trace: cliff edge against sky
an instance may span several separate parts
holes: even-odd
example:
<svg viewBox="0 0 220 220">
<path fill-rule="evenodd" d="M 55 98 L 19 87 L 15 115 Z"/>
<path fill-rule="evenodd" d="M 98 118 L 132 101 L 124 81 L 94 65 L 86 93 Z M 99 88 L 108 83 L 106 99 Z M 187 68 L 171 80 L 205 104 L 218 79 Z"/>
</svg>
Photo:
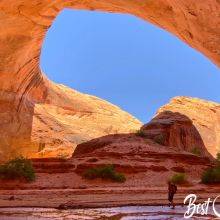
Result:
<svg viewBox="0 0 220 220">
<path fill-rule="evenodd" d="M 192 47 L 204 54 L 217 65 L 220 65 L 220 30 L 219 26 L 220 20 L 219 14 L 220 4 L 218 0 L 197 1 L 189 0 L 182 1 L 174 0 L 145 0 L 141 1 L 133 0 L 78 0 L 74 1 L 56 0 L 1 0 L 0 5 L 1 18 L 0 33 L 0 121 L 1 125 L 0 132 L 1 138 L 0 149 L 1 155 L 14 155 L 17 151 L 26 155 L 31 156 L 48 146 L 48 149 L 61 148 L 61 153 L 67 153 L 62 151 L 64 145 L 81 142 L 102 135 L 117 131 L 122 132 L 128 132 L 132 129 L 139 127 L 140 122 L 114 106 L 91 96 L 83 95 L 56 84 L 47 79 L 46 75 L 40 71 L 39 61 L 42 43 L 48 29 L 59 12 L 65 7 L 78 9 L 97 10 L 132 14 L 152 23 L 172 33 Z M 69 135 L 69 133 L 75 134 L 75 136 Z"/>
</svg>

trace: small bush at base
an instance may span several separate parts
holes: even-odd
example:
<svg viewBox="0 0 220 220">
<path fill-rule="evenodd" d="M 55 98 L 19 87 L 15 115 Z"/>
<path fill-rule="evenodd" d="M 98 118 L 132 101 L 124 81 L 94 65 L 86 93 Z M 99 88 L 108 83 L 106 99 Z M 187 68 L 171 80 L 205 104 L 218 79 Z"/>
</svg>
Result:
<svg viewBox="0 0 220 220">
<path fill-rule="evenodd" d="M 206 184 L 211 183 L 220 183 L 220 166 L 217 166 L 213 168 L 210 168 L 204 171 L 201 177 L 201 179 L 202 183 Z"/>
<path fill-rule="evenodd" d="M 195 147 L 191 150 L 191 153 L 197 156 L 201 156 L 201 150 L 199 148 Z"/>
<path fill-rule="evenodd" d="M 217 162 L 220 162 L 220 152 L 219 152 L 216 154 L 216 158 Z"/>
<path fill-rule="evenodd" d="M 136 135 L 140 137 L 145 137 L 145 134 L 144 133 L 141 129 L 136 131 Z"/>
<path fill-rule="evenodd" d="M 95 168 L 91 168 L 86 171 L 83 176 L 88 179 L 102 178 L 103 179 L 110 179 L 117 182 L 125 182 L 126 180 L 126 176 L 125 178 L 124 174 L 116 172 L 113 165 L 106 165 L 104 166 Z"/>
<path fill-rule="evenodd" d="M 30 182 L 31 181 L 35 180 L 35 172 L 32 165 L 31 161 L 22 157 L 20 157 L 9 161 L 6 163 L 0 166 L 0 179 L 21 179 L 23 178 Z"/>
<path fill-rule="evenodd" d="M 186 182 L 186 175 L 183 173 L 178 173 L 174 174 L 171 178 L 170 181 L 175 184 L 181 184 Z"/>
</svg>

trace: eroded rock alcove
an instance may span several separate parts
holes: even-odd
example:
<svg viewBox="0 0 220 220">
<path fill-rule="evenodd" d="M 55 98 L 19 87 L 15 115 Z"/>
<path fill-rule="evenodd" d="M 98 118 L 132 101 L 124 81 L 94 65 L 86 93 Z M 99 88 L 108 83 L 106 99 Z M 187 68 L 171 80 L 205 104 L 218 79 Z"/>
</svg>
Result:
<svg viewBox="0 0 220 220">
<path fill-rule="evenodd" d="M 0 33 L 0 122 L 0 134 L 1 138 L 0 149 L 0 158 L 21 153 L 30 156 L 57 156 L 58 152 L 62 154 L 70 154 L 76 144 L 102 135 L 114 133 L 129 132 L 140 127 L 141 123 L 130 115 L 113 105 L 97 98 L 82 94 L 63 86 L 57 85 L 47 79 L 44 73 L 39 69 L 39 61 L 41 46 L 46 32 L 59 12 L 65 7 L 78 9 L 99 10 L 110 12 L 130 13 L 169 31 L 191 46 L 204 54 L 216 64 L 220 66 L 220 2 L 216 0 L 198 1 L 187 0 L 183 1 L 177 0 L 145 0 L 141 1 L 135 0 L 67 0 L 32 0 L 1 0 L 0 5 L 1 18 Z M 38 155 L 46 146 L 48 150 L 45 155 Z M 54 154 L 53 148 L 59 149 Z"/>
</svg>

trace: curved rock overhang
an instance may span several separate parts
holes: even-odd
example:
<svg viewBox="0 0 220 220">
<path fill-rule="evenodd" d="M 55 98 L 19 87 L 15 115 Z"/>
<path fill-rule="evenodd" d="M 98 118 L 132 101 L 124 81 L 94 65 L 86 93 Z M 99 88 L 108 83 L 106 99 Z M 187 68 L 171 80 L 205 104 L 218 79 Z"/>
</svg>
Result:
<svg viewBox="0 0 220 220">
<path fill-rule="evenodd" d="M 42 43 L 48 29 L 60 11 L 66 8 L 93 10 L 99 10 L 109 12 L 126 13 L 134 15 L 143 19 L 170 32 L 192 47 L 201 52 L 217 65 L 220 66 L 220 0 L 195 1 L 191 0 L 85 0 L 0 0 L 0 17 L 1 21 L 0 28 L 0 101 L 1 108 L 0 113 L 0 121 L 1 125 L 0 132 L 2 141 L 0 150 L 5 152 L 6 146 L 19 144 L 28 145 L 30 141 L 24 141 L 24 139 L 29 139 L 33 132 L 33 115 L 35 110 L 34 106 L 38 103 L 59 105 L 67 108 L 75 102 L 63 98 L 65 91 L 49 80 L 40 70 L 39 62 Z M 97 105 L 93 105 L 91 99 L 89 108 L 81 98 L 77 102 L 77 107 L 75 111 L 80 111 L 88 112 L 95 109 Z M 133 120 L 131 128 L 139 126 L 140 122 Z M 56 100 L 54 96 L 58 97 Z"/>
</svg>

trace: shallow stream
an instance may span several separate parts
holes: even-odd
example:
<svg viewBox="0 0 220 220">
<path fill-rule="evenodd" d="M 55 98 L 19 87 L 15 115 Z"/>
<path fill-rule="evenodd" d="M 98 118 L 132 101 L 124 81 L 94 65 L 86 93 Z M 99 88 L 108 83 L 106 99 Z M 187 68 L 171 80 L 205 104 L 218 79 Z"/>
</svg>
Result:
<svg viewBox="0 0 220 220">
<path fill-rule="evenodd" d="M 60 210 L 49 208 L 0 208 L 0 219 L 3 220 L 91 220 L 95 219 L 102 220 L 163 220 L 167 219 L 174 220 L 184 219 L 184 214 L 186 211 L 186 207 L 177 206 L 174 210 L 168 207 L 162 206 L 128 206 L 124 207 L 104 208 L 82 209 L 78 209 Z M 208 216 L 195 216 L 189 219 L 215 219 L 214 215 L 211 211 Z M 220 210 L 220 205 L 218 205 L 216 210 Z"/>
</svg>

